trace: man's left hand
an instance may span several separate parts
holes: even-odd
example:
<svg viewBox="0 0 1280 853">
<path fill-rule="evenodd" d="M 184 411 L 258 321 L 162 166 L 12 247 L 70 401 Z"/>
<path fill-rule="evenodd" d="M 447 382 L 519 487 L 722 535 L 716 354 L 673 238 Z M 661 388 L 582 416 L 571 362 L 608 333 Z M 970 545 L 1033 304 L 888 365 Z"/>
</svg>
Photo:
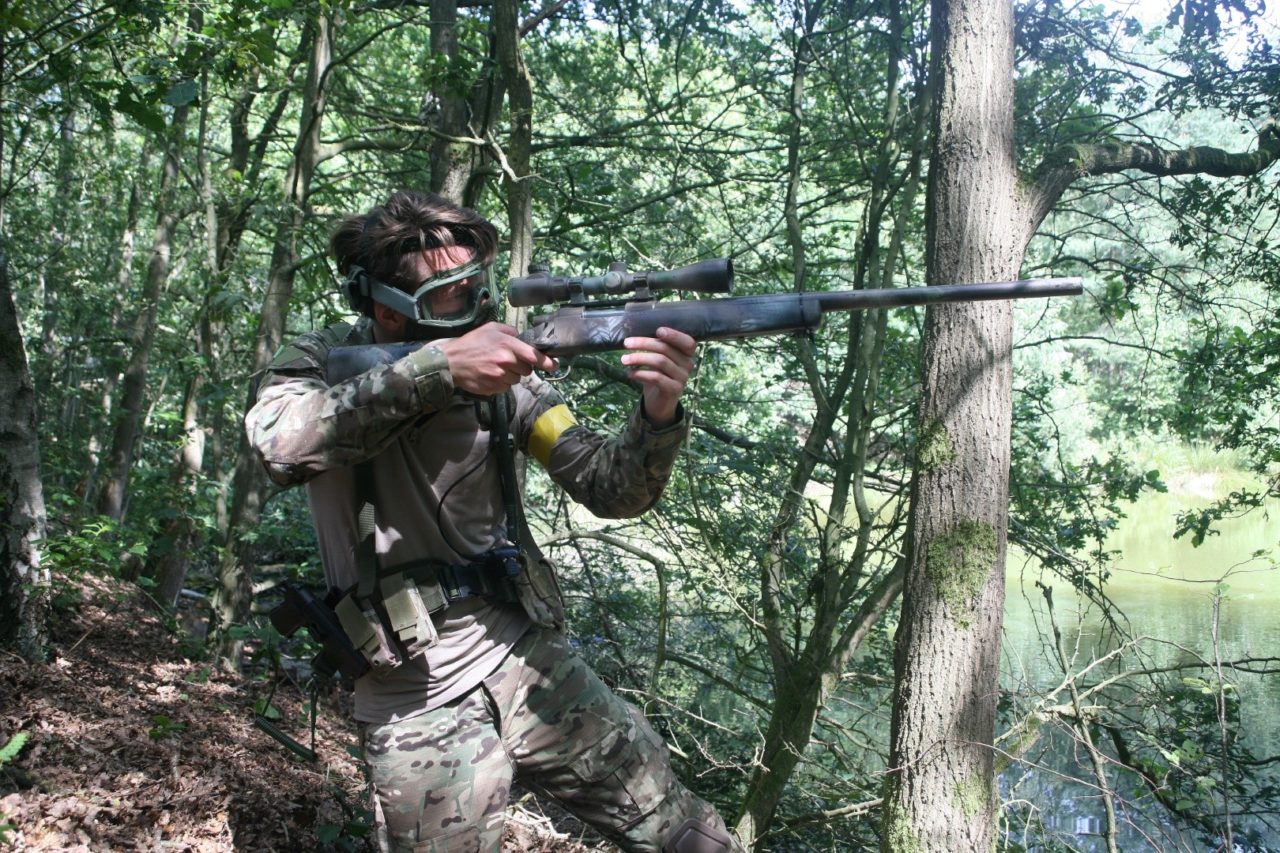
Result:
<svg viewBox="0 0 1280 853">
<path fill-rule="evenodd" d="M 694 368 L 696 341 L 684 332 L 661 326 L 656 333 L 657 337 L 629 337 L 624 342 L 627 352 L 620 360 L 630 371 L 631 378 L 641 384 L 644 411 L 648 420 L 654 427 L 663 428 L 675 422 L 680 398 Z"/>
</svg>

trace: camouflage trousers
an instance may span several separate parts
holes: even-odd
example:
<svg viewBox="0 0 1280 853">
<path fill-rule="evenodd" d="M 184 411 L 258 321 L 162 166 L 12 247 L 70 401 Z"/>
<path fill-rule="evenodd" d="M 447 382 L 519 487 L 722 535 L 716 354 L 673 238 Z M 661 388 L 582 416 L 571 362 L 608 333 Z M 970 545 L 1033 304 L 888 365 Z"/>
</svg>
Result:
<svg viewBox="0 0 1280 853">
<path fill-rule="evenodd" d="M 499 850 L 512 779 L 553 796 L 576 815 L 627 851 L 660 851 L 665 837 L 689 817 L 721 827 L 725 826 L 712 807 L 688 791 L 675 777 L 665 745 L 637 709 L 615 695 L 554 630 L 531 628 L 497 669 L 475 690 L 450 705 L 398 723 L 366 725 L 363 733 L 364 753 L 370 769 L 382 850 L 448 853 Z"/>
</svg>

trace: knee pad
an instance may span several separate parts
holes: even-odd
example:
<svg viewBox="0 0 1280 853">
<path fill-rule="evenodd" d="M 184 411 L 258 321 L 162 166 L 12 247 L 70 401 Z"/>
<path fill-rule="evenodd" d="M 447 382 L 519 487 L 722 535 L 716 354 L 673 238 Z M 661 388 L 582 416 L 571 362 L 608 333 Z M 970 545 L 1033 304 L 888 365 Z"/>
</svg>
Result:
<svg viewBox="0 0 1280 853">
<path fill-rule="evenodd" d="M 727 831 L 695 818 L 688 818 L 667 837 L 662 848 L 662 853 L 732 853 L 741 849 L 734 841 Z"/>
</svg>

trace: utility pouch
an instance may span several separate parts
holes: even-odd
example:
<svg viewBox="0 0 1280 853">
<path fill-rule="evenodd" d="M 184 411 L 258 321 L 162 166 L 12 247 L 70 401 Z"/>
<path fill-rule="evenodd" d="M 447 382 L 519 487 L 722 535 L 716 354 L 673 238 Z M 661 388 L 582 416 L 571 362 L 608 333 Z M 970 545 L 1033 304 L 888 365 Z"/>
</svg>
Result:
<svg viewBox="0 0 1280 853">
<path fill-rule="evenodd" d="M 391 630 L 410 657 L 438 643 L 438 635 L 430 615 L 430 610 L 416 582 L 407 572 L 397 572 L 381 579 L 379 588 Z"/>
<path fill-rule="evenodd" d="M 399 664 L 400 660 L 375 609 L 370 605 L 361 608 L 356 602 L 356 596 L 349 594 L 343 596 L 337 603 L 334 609 L 345 633 L 358 650 L 364 654 L 376 674 L 384 674 Z"/>
</svg>

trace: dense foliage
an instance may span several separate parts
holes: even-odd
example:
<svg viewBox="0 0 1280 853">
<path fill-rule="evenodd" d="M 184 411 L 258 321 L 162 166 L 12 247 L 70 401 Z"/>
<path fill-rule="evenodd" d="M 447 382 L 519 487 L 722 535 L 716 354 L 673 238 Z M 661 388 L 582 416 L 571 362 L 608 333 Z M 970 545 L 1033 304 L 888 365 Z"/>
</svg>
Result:
<svg viewBox="0 0 1280 853">
<path fill-rule="evenodd" d="M 922 3 L 600 2 L 518 6 L 533 108 L 527 173 L 512 170 L 519 147 L 505 104 L 510 90 L 491 4 L 136 0 L 105 5 L 6 3 L 0 75 L 0 238 L 38 398 L 49 531 L 43 552 L 64 582 L 87 570 L 136 579 L 166 607 L 184 586 L 219 596 L 214 635 L 244 639 L 252 614 L 228 589 L 317 572 L 310 525 L 300 493 L 267 490 L 243 447 L 239 424 L 255 372 L 281 340 L 345 315 L 325 246 L 333 219 L 376 202 L 390 187 L 449 188 L 510 232 L 516 186 L 532 187 L 533 254 L 563 272 L 595 272 L 619 258 L 638 268 L 669 268 L 710 256 L 733 256 L 739 293 L 923 285 L 930 104 L 927 9 Z M 526 487 L 537 530 L 561 565 L 577 644 L 604 675 L 657 721 L 691 783 L 773 850 L 877 846 L 877 802 L 885 769 L 896 610 L 913 458 L 946 453 L 929 425 L 915 423 L 922 311 L 835 316 L 814 336 L 704 346 L 687 404 L 696 425 L 662 505 L 643 519 L 606 525 L 584 517 L 535 472 Z M 1082 759 L 1070 770 L 1147 813 L 1151 821 L 1217 843 L 1278 844 L 1275 762 L 1239 744 L 1239 699 L 1230 665 L 1161 676 L 1108 600 L 1109 534 L 1139 495 L 1167 487 L 1147 448 L 1173 442 L 1231 450 L 1253 479 L 1182 517 L 1177 532 L 1202 542 L 1222 520 L 1279 498 L 1280 184 L 1268 160 L 1255 174 L 1156 176 L 1128 170 L 1076 182 L 1030 243 L 1025 275 L 1083 274 L 1089 295 L 1069 303 L 1018 307 L 1011 542 L 1036 559 L 1037 579 L 1101 606 L 1116 634 L 1094 650 L 1108 665 L 1062 657 L 1063 677 L 1079 682 L 1076 701 L 1011 691 L 1003 705 L 1007 758 L 1030 763 L 1053 729 L 1106 756 L 1112 785 Z M 1280 37 L 1259 3 L 1183 3 L 1148 21 L 1106 7 L 1018 6 L 1017 156 L 1026 170 L 1089 146 L 1255 153 L 1280 133 Z M 635 396 L 615 362 L 583 358 L 564 384 L 582 422 L 609 431 L 630 413 Z M 1009 848 L 1056 844 L 1053 829 L 1013 800 L 1005 828 Z"/>
</svg>

